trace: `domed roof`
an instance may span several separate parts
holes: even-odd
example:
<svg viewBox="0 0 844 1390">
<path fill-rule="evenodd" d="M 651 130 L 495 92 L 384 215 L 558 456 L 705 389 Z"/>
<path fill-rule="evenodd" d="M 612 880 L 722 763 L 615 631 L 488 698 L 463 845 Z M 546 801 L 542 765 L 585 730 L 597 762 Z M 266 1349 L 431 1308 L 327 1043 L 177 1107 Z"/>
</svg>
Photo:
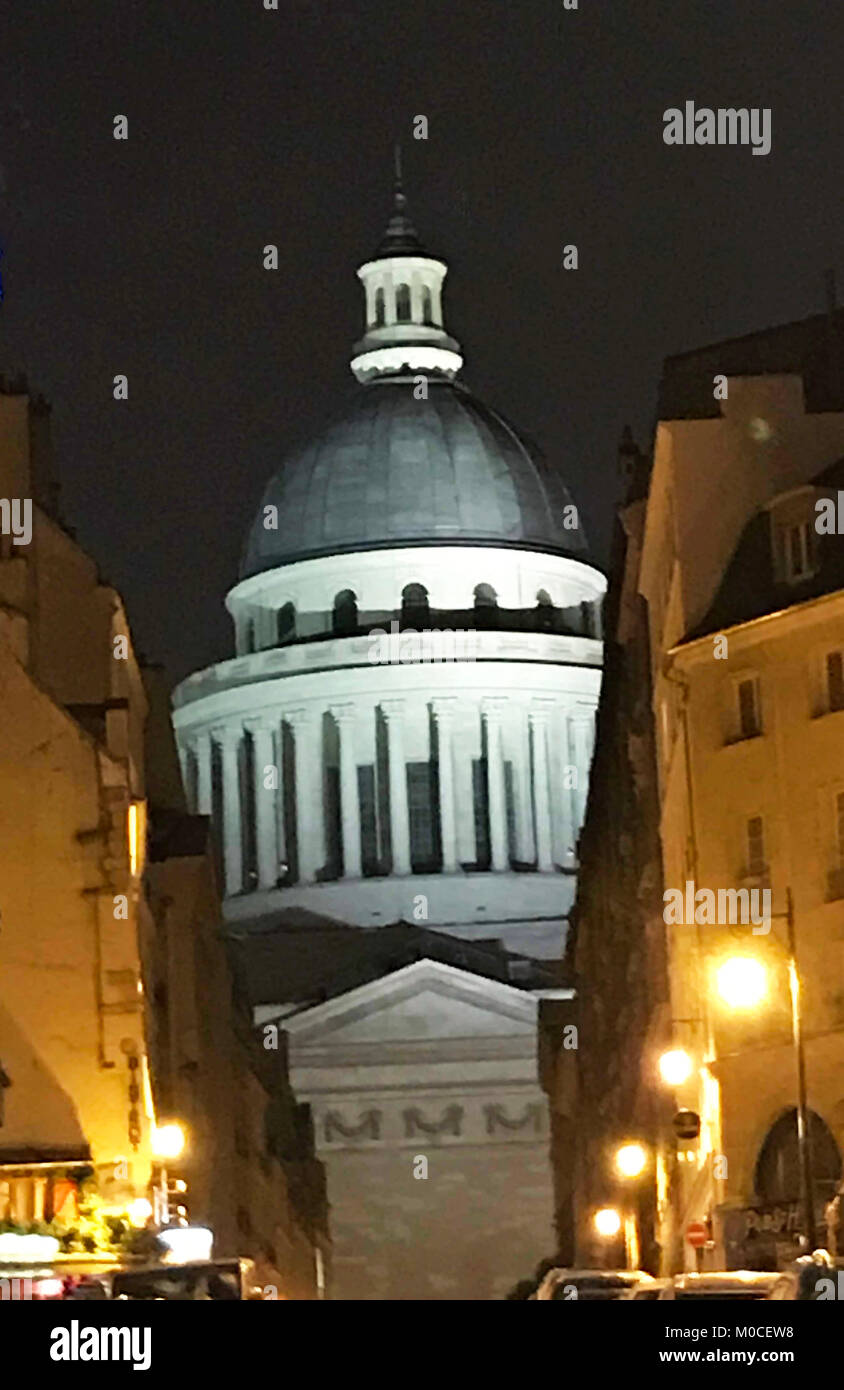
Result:
<svg viewBox="0 0 844 1390">
<path fill-rule="evenodd" d="M 414 377 L 377 380 L 357 389 L 350 407 L 315 440 L 291 455 L 270 480 L 248 538 L 241 569 L 242 578 L 299 560 L 353 551 L 434 544 L 494 544 L 562 553 L 586 559 L 583 529 L 564 529 L 563 521 L 570 496 L 537 453 L 501 416 L 474 398 L 460 382 L 429 378 L 427 399 L 416 399 Z M 264 525 L 269 505 L 277 508 L 277 529 Z"/>
</svg>

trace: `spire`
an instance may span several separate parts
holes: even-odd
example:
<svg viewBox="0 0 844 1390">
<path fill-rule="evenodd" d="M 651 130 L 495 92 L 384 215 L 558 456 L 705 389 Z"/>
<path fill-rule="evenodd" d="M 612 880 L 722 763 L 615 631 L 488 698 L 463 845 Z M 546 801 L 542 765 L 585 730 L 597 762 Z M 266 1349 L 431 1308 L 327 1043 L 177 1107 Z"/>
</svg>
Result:
<svg viewBox="0 0 844 1390">
<path fill-rule="evenodd" d="M 394 187 L 393 198 L 394 210 L 385 234 L 377 250 L 375 260 L 395 255 L 406 254 L 425 255 L 425 249 L 420 240 L 416 228 L 406 212 L 407 201 L 403 188 L 401 154 L 401 146 L 397 142 L 394 148 Z"/>
<path fill-rule="evenodd" d="M 366 301 L 366 324 L 364 337 L 355 344 L 351 367 L 360 382 L 418 373 L 445 379 L 453 378 L 463 365 L 459 345 L 447 332 L 442 321 L 442 284 L 448 269 L 445 263 L 427 253 L 406 210 L 407 202 L 403 187 L 400 146 L 394 146 L 394 172 L 393 213 L 385 235 L 373 259 L 358 268 L 358 276 L 364 286 Z"/>
</svg>

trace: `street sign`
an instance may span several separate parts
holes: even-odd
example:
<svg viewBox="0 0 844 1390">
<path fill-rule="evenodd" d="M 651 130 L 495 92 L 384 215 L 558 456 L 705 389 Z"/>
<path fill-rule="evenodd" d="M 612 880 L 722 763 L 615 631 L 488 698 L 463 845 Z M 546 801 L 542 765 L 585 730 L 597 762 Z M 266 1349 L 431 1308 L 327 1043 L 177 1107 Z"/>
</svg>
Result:
<svg viewBox="0 0 844 1390">
<path fill-rule="evenodd" d="M 701 1222 L 691 1222 L 687 1225 L 686 1232 L 686 1238 L 689 1244 L 694 1248 L 701 1248 L 709 1241 L 710 1237 L 707 1226 Z"/>
</svg>

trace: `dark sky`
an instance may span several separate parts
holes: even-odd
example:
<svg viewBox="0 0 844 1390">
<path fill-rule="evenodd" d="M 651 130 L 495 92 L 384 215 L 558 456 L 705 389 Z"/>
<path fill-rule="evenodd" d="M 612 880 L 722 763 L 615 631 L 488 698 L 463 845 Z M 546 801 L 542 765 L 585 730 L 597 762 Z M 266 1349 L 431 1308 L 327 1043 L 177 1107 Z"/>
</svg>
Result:
<svg viewBox="0 0 844 1390">
<path fill-rule="evenodd" d="M 376 246 L 389 213 L 392 141 L 403 140 L 410 209 L 426 244 L 449 260 L 446 320 L 464 347 L 471 387 L 540 442 L 579 500 L 598 557 L 604 559 L 616 490 L 615 445 L 626 420 L 647 438 L 664 355 L 822 309 L 823 270 L 841 259 L 844 128 L 844 5 L 829 0 L 581 0 L 576 12 L 553 0 L 283 0 L 274 14 L 256 0 L 43 0 L 6 6 L 0 25 L 0 230 L 5 299 L 0 309 L 0 365 L 21 370 L 51 400 L 67 518 L 127 600 L 136 641 L 175 675 L 232 653 L 222 602 L 263 484 L 291 446 L 316 429 L 349 387 L 348 351 L 362 324 L 362 296 L 354 271 Z M 688 100 L 698 105 L 772 108 L 773 153 L 755 158 L 748 148 L 666 148 L 661 113 Z M 129 116 L 129 142 L 114 142 L 111 123 L 118 112 Z M 263 271 L 261 247 L 280 246 L 281 270 Z M 129 374 L 129 403 L 112 400 L 112 377 Z M 563 246 L 579 245 L 580 270 L 562 270 Z M 412 141 L 412 117 L 429 117 L 428 143 Z"/>
</svg>

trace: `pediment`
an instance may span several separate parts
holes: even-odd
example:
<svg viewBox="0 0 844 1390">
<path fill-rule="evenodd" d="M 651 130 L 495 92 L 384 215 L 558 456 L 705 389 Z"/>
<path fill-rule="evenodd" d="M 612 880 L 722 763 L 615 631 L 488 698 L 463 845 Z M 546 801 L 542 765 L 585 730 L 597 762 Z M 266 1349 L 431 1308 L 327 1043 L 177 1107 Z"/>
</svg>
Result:
<svg viewBox="0 0 844 1390">
<path fill-rule="evenodd" d="M 525 991 L 430 959 L 405 967 L 329 1001 L 307 1008 L 282 1023 L 297 1047 L 313 1045 L 324 1046 L 404 1042 L 425 1042 L 496 1037 L 531 1037 L 536 1031 L 537 1001 Z"/>
</svg>

